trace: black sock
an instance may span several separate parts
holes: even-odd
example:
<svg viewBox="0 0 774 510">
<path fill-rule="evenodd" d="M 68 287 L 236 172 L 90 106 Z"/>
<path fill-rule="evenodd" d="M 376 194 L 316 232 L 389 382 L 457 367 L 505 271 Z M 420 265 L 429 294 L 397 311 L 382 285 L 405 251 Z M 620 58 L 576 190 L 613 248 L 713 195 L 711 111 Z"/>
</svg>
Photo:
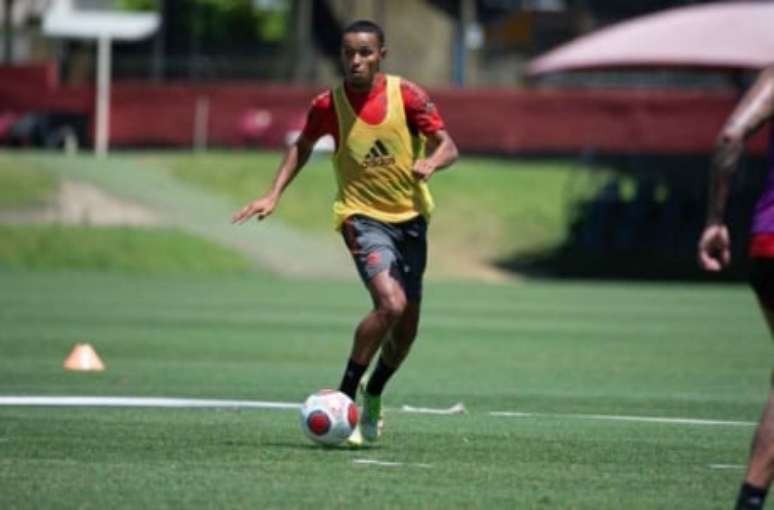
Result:
<svg viewBox="0 0 774 510">
<path fill-rule="evenodd" d="M 390 378 L 395 373 L 396 369 L 386 366 L 380 357 L 378 362 L 367 384 L 366 391 L 369 395 L 378 396 L 382 394 L 385 385 Z"/>
<path fill-rule="evenodd" d="M 345 370 L 339 389 L 342 392 L 346 394 L 354 401 L 356 398 L 356 393 L 359 382 L 368 366 L 359 364 L 350 359 Z"/>
<path fill-rule="evenodd" d="M 735 509 L 738 510 L 759 510 L 763 508 L 766 497 L 767 496 L 768 488 L 758 488 L 746 482 L 741 487 Z"/>
</svg>

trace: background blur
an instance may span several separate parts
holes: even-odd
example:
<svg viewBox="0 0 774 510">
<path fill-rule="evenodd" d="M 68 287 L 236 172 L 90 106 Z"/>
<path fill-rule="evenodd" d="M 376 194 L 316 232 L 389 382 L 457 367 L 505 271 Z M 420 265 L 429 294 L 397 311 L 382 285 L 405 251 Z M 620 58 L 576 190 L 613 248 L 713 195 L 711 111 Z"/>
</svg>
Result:
<svg viewBox="0 0 774 510">
<path fill-rule="evenodd" d="M 702 278 L 693 261 L 695 244 L 703 220 L 708 159 L 716 133 L 757 70 L 742 66 L 721 69 L 656 67 L 551 73 L 527 78 L 526 67 L 531 60 L 564 43 L 613 24 L 676 7 L 694 6 L 710 2 L 652 0 L 629 2 L 594 0 L 97 0 L 4 0 L 0 5 L 3 38 L 0 42 L 0 143 L 10 147 L 41 147 L 72 152 L 94 146 L 96 108 L 97 40 L 46 33 L 44 20 L 53 8 L 69 7 L 73 12 L 158 13 L 158 31 L 133 41 L 112 40 L 109 141 L 113 149 L 254 150 L 276 150 L 285 146 L 301 128 L 311 97 L 339 81 L 338 48 L 341 28 L 357 18 L 371 18 L 385 28 L 389 53 L 385 71 L 405 76 L 429 89 L 464 157 L 488 157 L 503 172 L 528 167 L 559 164 L 563 169 L 561 186 L 556 186 L 556 173 L 537 178 L 505 200 L 521 201 L 530 188 L 556 208 L 547 215 L 561 216 L 560 234 L 542 232 L 539 242 L 514 246 L 503 241 L 486 256 L 486 263 L 498 270 L 552 275 Z M 752 140 L 729 209 L 739 264 L 726 276 L 736 278 L 744 274 L 744 246 L 750 210 L 765 174 L 765 132 Z M 499 237 L 524 237 L 517 224 L 502 227 Z M 546 211 L 541 208 L 510 219 L 530 223 Z"/>
</svg>

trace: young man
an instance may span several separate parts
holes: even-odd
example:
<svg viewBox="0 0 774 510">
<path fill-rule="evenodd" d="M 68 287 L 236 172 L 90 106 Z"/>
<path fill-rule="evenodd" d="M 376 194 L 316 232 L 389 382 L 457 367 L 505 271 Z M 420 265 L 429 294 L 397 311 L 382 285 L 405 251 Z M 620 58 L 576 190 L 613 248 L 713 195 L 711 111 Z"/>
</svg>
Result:
<svg viewBox="0 0 774 510">
<path fill-rule="evenodd" d="M 708 271 L 718 271 L 730 263 L 730 237 L 723 218 L 729 191 L 729 181 L 736 168 L 745 140 L 774 116 L 774 65 L 762 72 L 753 86 L 745 95 L 732 114 L 721 132 L 714 152 L 706 226 L 699 242 L 698 250 L 699 264 Z M 756 206 L 749 248 L 751 260 L 751 283 L 771 333 L 774 334 L 774 129 L 772 129 L 770 144 L 770 173 L 766 187 Z M 737 500 L 736 509 L 762 509 L 770 485 L 774 476 L 774 387 L 771 388 L 766 406 L 754 437 L 745 479 Z"/>
<path fill-rule="evenodd" d="M 426 228 L 434 204 L 426 183 L 435 172 L 455 162 L 458 152 L 435 107 L 423 90 L 411 82 L 378 72 L 387 52 L 382 28 L 369 21 L 357 21 L 345 28 L 342 37 L 341 58 L 345 75 L 342 85 L 314 98 L 304 129 L 297 142 L 287 150 L 270 191 L 236 213 L 233 218 L 234 223 L 242 223 L 255 215 L 260 220 L 273 213 L 282 192 L 306 163 L 315 142 L 324 134 L 332 134 L 337 143 L 333 161 L 339 191 L 334 206 L 335 222 L 352 254 L 356 267 L 372 298 L 373 308 L 357 326 L 350 356 L 339 389 L 354 399 L 361 379 L 379 349 L 380 357 L 364 390 L 360 424 L 349 443 L 356 446 L 362 443 L 361 431 L 366 440 L 376 441 L 382 429 L 381 396 L 385 385 L 406 357 L 417 333 L 426 257 Z M 428 154 L 423 153 L 423 139 L 428 141 Z"/>
</svg>

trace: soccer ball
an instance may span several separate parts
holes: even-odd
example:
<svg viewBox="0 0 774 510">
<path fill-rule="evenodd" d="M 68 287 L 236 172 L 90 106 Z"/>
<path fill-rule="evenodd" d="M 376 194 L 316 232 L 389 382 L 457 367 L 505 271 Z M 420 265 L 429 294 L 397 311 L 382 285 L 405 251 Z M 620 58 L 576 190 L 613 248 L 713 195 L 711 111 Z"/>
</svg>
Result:
<svg viewBox="0 0 774 510">
<path fill-rule="evenodd" d="M 347 395 L 339 391 L 324 389 L 314 393 L 308 397 L 301 408 L 301 426 L 305 435 L 315 443 L 326 445 L 336 445 L 341 443 L 351 435 L 357 425 L 359 414 L 357 406 Z"/>
</svg>

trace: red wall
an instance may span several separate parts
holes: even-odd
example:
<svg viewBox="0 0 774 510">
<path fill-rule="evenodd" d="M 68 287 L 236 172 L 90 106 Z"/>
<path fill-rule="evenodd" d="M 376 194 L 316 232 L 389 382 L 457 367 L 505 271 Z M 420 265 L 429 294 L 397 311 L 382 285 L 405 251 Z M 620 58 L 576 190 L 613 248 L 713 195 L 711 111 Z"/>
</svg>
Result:
<svg viewBox="0 0 774 510">
<path fill-rule="evenodd" d="M 550 91 L 489 91 L 467 92 L 461 91 L 435 92 L 434 97 L 452 133 L 468 150 L 504 152 L 576 152 L 585 148 L 614 153 L 699 154 L 711 150 L 714 140 L 737 100 L 733 95 L 672 91 L 604 90 L 590 91 L 554 90 Z M 765 136 L 763 132 L 751 142 L 751 151 L 760 152 L 765 150 Z"/>
<path fill-rule="evenodd" d="M 737 99 L 729 94 L 665 91 L 607 90 L 598 91 L 546 90 L 434 90 L 431 94 L 461 150 L 511 154 L 571 153 L 586 149 L 609 153 L 704 154 L 710 150 L 717 134 Z M 311 100 L 321 89 L 276 85 L 219 83 L 215 85 L 172 83 L 157 85 L 146 82 L 124 82 L 112 84 L 111 143 L 119 146 L 152 145 L 191 146 L 193 138 L 194 114 L 198 98 L 207 98 L 209 102 L 208 141 L 210 145 L 233 146 L 258 143 L 267 146 L 280 146 L 284 141 L 286 131 L 301 124 Z M 93 116 L 94 87 L 61 87 L 51 76 L 51 68 L 47 65 L 36 71 L 0 67 L 0 113 L 39 110 L 79 111 Z M 263 120 L 271 120 L 266 130 L 247 140 L 241 127 L 249 111 L 263 110 Z M 750 144 L 754 153 L 765 152 L 765 136 L 762 132 Z"/>
<path fill-rule="evenodd" d="M 286 127 L 301 123 L 315 90 L 269 85 L 252 85 L 222 84 L 206 86 L 185 84 L 152 85 L 145 83 L 119 83 L 112 88 L 111 137 L 113 143 L 122 145 L 151 144 L 192 145 L 196 103 L 201 97 L 208 100 L 208 143 L 215 145 L 239 145 L 245 142 L 240 134 L 240 121 L 249 110 L 265 110 L 271 114 L 273 128 L 259 139 L 265 145 L 275 146 L 283 143 Z"/>
</svg>

